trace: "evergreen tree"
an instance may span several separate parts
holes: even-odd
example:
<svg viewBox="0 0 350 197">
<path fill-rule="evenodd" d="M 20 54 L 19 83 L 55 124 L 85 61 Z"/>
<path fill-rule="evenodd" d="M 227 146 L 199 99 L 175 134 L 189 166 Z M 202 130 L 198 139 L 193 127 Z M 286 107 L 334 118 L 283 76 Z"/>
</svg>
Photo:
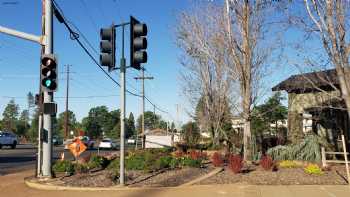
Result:
<svg viewBox="0 0 350 197">
<path fill-rule="evenodd" d="M 56 132 L 55 132 L 58 136 L 63 137 L 65 132 L 65 116 L 66 112 L 63 112 L 58 115 L 57 124 Z M 67 134 L 69 137 L 69 133 L 71 130 L 75 131 L 76 129 L 76 125 L 77 123 L 75 115 L 73 111 L 68 110 L 68 127 L 69 129 Z"/>
<path fill-rule="evenodd" d="M 30 91 L 27 95 L 27 103 L 28 117 L 27 122 L 30 121 L 31 117 L 32 114 L 35 107 L 35 99 L 32 93 Z"/>
<path fill-rule="evenodd" d="M 151 111 L 147 111 L 144 113 L 145 125 L 145 130 L 147 129 L 151 130 L 155 128 L 158 128 L 161 118 L 160 116 L 155 114 Z M 137 120 L 137 128 L 140 133 L 141 131 L 142 120 L 141 118 L 142 116 L 140 115 Z"/>
<path fill-rule="evenodd" d="M 273 123 L 277 126 L 278 121 L 287 119 L 288 111 L 287 107 L 282 104 L 282 101 L 285 99 L 279 91 L 272 96 L 263 104 L 257 106 L 253 108 L 252 117 L 252 129 L 254 133 L 257 133 L 265 131 L 274 132 L 278 129 L 276 128 L 272 129 L 270 126 L 271 123 Z"/>
<path fill-rule="evenodd" d="M 36 109 L 34 111 L 33 117 L 31 121 L 31 123 L 27 136 L 31 142 L 37 143 L 38 133 L 38 127 L 39 115 L 39 111 L 40 110 Z"/>
<path fill-rule="evenodd" d="M 16 131 L 17 135 L 22 136 L 27 136 L 27 135 L 30 125 L 28 124 L 29 116 L 28 110 L 23 110 L 20 115 L 19 119 L 16 124 Z"/>
<path fill-rule="evenodd" d="M 130 112 L 129 117 L 126 124 L 127 125 L 126 128 L 126 132 L 125 137 L 128 138 L 136 134 L 135 123 L 134 116 L 132 112 Z"/>
<path fill-rule="evenodd" d="M 8 131 L 12 131 L 16 132 L 16 125 L 18 118 L 19 111 L 19 107 L 12 98 L 5 108 L 3 114 L 3 129 Z"/>
</svg>

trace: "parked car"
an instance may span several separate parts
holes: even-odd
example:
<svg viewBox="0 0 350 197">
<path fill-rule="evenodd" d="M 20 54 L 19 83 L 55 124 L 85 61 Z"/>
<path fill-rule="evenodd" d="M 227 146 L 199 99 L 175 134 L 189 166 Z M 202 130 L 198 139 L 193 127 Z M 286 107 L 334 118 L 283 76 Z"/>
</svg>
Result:
<svg viewBox="0 0 350 197">
<path fill-rule="evenodd" d="M 99 146 L 99 149 L 116 149 L 117 147 L 117 143 L 108 138 L 105 138 L 107 139 L 102 139 L 104 140 L 100 141 L 98 148 Z"/>
<path fill-rule="evenodd" d="M 1 150 L 2 146 L 9 146 L 13 149 L 15 149 L 17 144 L 18 144 L 18 140 L 17 135 L 13 134 L 15 133 L 9 132 L 0 131 L 0 148 Z"/>
</svg>

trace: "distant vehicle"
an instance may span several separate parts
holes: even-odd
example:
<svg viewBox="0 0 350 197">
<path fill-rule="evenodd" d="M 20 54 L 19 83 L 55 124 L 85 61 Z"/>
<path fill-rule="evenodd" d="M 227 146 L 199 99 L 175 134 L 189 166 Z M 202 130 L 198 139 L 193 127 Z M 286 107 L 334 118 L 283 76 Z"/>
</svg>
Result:
<svg viewBox="0 0 350 197">
<path fill-rule="evenodd" d="M 137 141 L 133 138 L 129 138 L 128 140 L 127 138 L 127 143 L 130 144 L 135 144 L 136 142 Z"/>
<path fill-rule="evenodd" d="M 92 140 L 87 136 L 79 136 L 79 138 L 85 145 L 88 149 L 90 149 L 94 148 L 95 142 L 96 141 Z"/>
<path fill-rule="evenodd" d="M 18 140 L 16 135 L 14 133 L 10 132 L 8 132 L 0 131 L 0 148 L 1 150 L 2 146 L 9 146 L 13 149 L 15 149 L 17 144 L 18 144 Z"/>
<path fill-rule="evenodd" d="M 63 144 L 63 139 L 60 137 L 55 135 L 52 137 L 52 141 L 53 145 L 59 145 Z"/>
<path fill-rule="evenodd" d="M 94 148 L 94 147 L 96 143 L 93 139 L 92 141 L 88 136 L 81 136 L 77 137 L 73 139 L 66 139 L 63 143 L 65 147 L 63 148 L 68 149 L 68 145 L 74 142 L 75 140 L 75 139 L 79 138 L 84 144 L 87 148 L 87 149 L 91 149 Z"/>
<path fill-rule="evenodd" d="M 100 148 L 98 149 L 116 149 L 117 147 L 117 143 L 113 141 L 112 140 L 107 138 L 108 139 L 104 139 L 100 142 L 98 147 Z"/>
</svg>

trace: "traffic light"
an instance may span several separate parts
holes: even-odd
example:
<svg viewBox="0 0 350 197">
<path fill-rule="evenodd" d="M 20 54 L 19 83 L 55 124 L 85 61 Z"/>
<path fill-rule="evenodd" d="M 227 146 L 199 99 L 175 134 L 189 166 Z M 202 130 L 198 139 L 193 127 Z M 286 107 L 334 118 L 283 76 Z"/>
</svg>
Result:
<svg viewBox="0 0 350 197">
<path fill-rule="evenodd" d="M 115 66 L 115 39 L 116 37 L 114 24 L 113 24 L 108 28 L 101 28 L 100 33 L 101 42 L 100 43 L 100 53 L 101 51 L 100 58 L 100 63 L 102 66 L 106 66 L 108 67 L 108 71 L 110 71 L 114 70 Z"/>
<path fill-rule="evenodd" d="M 147 41 L 146 37 L 147 33 L 147 28 L 146 24 L 140 22 L 134 18 L 135 17 L 130 16 L 130 66 L 138 70 L 142 69 L 141 68 L 140 64 L 142 63 L 146 63 L 147 61 L 147 53 L 145 50 L 147 47 Z"/>
<path fill-rule="evenodd" d="M 46 54 L 41 56 L 41 86 L 43 91 L 53 92 L 57 90 L 57 81 L 58 83 L 57 76 L 57 64 L 56 57 L 52 54 Z"/>
</svg>

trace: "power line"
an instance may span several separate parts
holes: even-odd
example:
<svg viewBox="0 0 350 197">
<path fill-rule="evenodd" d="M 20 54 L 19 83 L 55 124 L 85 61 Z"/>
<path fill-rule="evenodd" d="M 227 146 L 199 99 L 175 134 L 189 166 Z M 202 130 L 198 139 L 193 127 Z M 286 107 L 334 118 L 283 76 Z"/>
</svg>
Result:
<svg viewBox="0 0 350 197">
<path fill-rule="evenodd" d="M 61 23 L 63 23 L 70 33 L 70 36 L 72 40 L 76 40 L 77 42 L 84 51 L 90 58 L 103 72 L 106 76 L 114 82 L 117 86 L 121 87 L 119 83 L 105 71 L 95 58 L 93 57 L 89 51 L 80 40 L 79 37 L 80 35 L 72 30 L 72 29 L 68 24 L 66 19 L 65 18 L 62 10 L 56 2 L 55 0 L 52 0 L 54 5 L 55 13 L 56 17 L 59 18 Z M 157 109 L 162 112 L 165 113 L 169 114 L 170 113 L 164 110 L 163 110 L 150 101 L 151 100 L 146 97 L 144 98 Z M 143 97 L 126 89 L 124 90 L 131 95 L 138 97 Z M 83 35 L 81 31 L 80 33 L 82 35 Z M 72 24 L 72 22 L 69 23 Z"/>
<path fill-rule="evenodd" d="M 66 27 L 70 33 L 72 39 L 77 41 L 77 42 L 80 46 L 85 52 L 92 60 L 102 71 L 107 77 L 113 81 L 116 85 L 120 87 L 120 85 L 114 78 L 109 75 L 107 71 L 105 71 L 101 65 L 98 62 L 91 54 L 89 51 L 80 40 L 79 38 L 79 34 L 73 31 L 71 27 L 68 24 L 62 15 L 61 15 L 63 20 L 62 21 L 62 22 Z M 126 92 L 134 96 L 140 97 L 141 96 L 137 94 L 130 91 L 126 89 Z M 56 0 L 53 0 L 55 10 L 57 7 L 62 13 L 62 11 L 59 7 L 55 1 Z M 59 11 L 57 10 L 56 10 L 57 12 Z"/>
<path fill-rule="evenodd" d="M 90 16 L 90 13 L 86 4 L 84 0 L 80 0 L 80 1 L 83 5 L 83 6 L 85 9 L 86 13 L 88 16 L 92 25 L 96 28 L 97 31 L 98 29 L 97 25 L 92 16 L 91 14 Z"/>
</svg>

